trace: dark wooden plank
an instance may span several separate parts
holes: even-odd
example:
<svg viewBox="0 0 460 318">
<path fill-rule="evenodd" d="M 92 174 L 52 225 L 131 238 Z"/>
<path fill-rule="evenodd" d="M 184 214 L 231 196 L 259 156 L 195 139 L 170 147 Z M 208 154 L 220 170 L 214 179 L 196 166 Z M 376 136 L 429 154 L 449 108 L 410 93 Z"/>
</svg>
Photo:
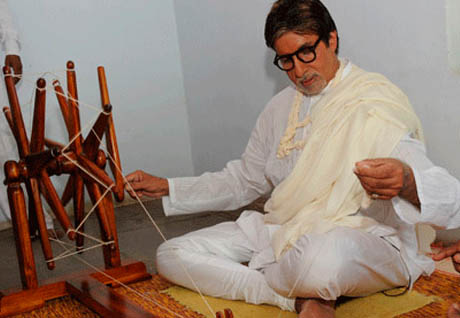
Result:
<svg viewBox="0 0 460 318">
<path fill-rule="evenodd" d="M 59 298 L 68 295 L 66 283 L 62 282 L 54 283 L 46 285 L 33 289 L 16 292 L 6 295 L 0 299 L 0 317 L 7 317 L 13 315 L 24 313 L 43 307 L 46 301 Z"/>
<path fill-rule="evenodd" d="M 67 290 L 72 296 L 103 317 L 120 318 L 160 318 L 152 314 L 136 304 L 127 297 L 119 294 L 114 291 L 109 287 L 90 277 L 71 280 L 67 282 Z"/>
</svg>

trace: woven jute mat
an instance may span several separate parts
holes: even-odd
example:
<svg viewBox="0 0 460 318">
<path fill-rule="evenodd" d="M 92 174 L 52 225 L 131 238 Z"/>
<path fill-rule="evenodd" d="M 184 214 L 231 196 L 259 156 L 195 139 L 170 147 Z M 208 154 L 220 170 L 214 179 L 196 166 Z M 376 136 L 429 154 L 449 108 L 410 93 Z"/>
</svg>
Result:
<svg viewBox="0 0 460 318">
<path fill-rule="evenodd" d="M 151 280 L 141 282 L 129 285 L 140 294 L 138 294 L 121 287 L 116 289 L 118 293 L 126 295 L 135 302 L 159 317 L 172 318 L 182 317 L 197 318 L 203 318 L 204 316 L 189 309 L 182 305 L 177 301 L 162 291 L 174 286 L 156 274 Z M 460 293 L 457 292 L 460 285 L 460 277 L 447 273 L 439 271 L 435 271 L 430 277 L 422 277 L 414 284 L 414 290 L 421 294 L 429 296 L 436 296 L 438 300 L 416 310 L 397 316 L 399 318 L 444 317 L 451 303 L 456 302 L 460 302 Z M 16 318 L 23 317 L 42 318 L 68 317 L 66 318 L 94 317 L 98 316 L 75 300 L 69 297 L 65 297 L 60 299 L 48 302 L 45 307 L 25 314 L 13 316 Z M 369 317 L 364 311 L 359 317 Z"/>
</svg>

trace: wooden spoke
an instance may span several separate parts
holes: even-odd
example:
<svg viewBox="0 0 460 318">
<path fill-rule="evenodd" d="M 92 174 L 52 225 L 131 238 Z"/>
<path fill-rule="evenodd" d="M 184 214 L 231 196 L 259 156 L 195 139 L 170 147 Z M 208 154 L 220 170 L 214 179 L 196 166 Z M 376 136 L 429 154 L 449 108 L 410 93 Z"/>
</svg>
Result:
<svg viewBox="0 0 460 318">
<path fill-rule="evenodd" d="M 68 98 L 68 103 L 70 106 L 69 112 L 72 123 L 71 128 L 72 128 L 71 139 L 78 135 L 78 136 L 72 144 L 72 148 L 76 154 L 80 154 L 82 151 L 82 137 L 80 133 L 81 132 L 80 117 L 78 106 L 78 96 L 77 89 L 76 76 L 74 68 L 74 63 L 71 61 L 67 61 L 67 76 Z"/>
<path fill-rule="evenodd" d="M 77 158 L 78 163 L 87 170 L 91 175 L 90 175 L 86 174 L 86 172 L 82 172 L 87 176 L 88 179 L 94 180 L 92 176 L 96 177 L 97 180 L 101 182 L 108 187 L 113 187 L 114 183 L 110 177 L 100 168 L 94 163 L 88 159 L 83 155 L 78 155 Z"/>
<path fill-rule="evenodd" d="M 115 193 L 115 197 L 119 202 L 124 200 L 124 186 L 123 177 L 121 171 L 121 161 L 118 149 L 117 141 L 113 119 L 110 114 L 107 131 L 106 137 L 107 145 L 107 149 L 112 159 L 109 161 L 112 173 L 115 178 L 116 189 Z M 101 102 L 103 107 L 110 104 L 106 77 L 104 68 L 100 65 L 98 68 L 98 74 L 101 97 Z"/>
<path fill-rule="evenodd" d="M 74 175 L 71 175 L 67 182 L 67 183 L 62 194 L 61 199 L 63 206 L 66 206 L 70 201 L 73 197 L 74 189 L 74 183 L 75 183 L 74 179 Z"/>
<path fill-rule="evenodd" d="M 59 148 L 57 149 L 62 150 L 65 146 L 65 145 L 61 143 L 48 138 L 45 138 L 44 141 L 46 147 L 49 148 Z"/>
<path fill-rule="evenodd" d="M 36 215 L 39 233 L 42 249 L 45 259 L 47 262 L 47 267 L 51 270 L 55 268 L 55 261 L 51 262 L 53 255 L 51 246 L 46 225 L 45 217 L 44 216 L 44 212 L 39 190 L 39 185 L 36 179 L 32 178 L 30 181 L 31 192 L 33 196 L 32 200 L 33 200 L 36 211 Z"/>
<path fill-rule="evenodd" d="M 68 235 L 69 239 L 74 240 L 75 238 L 75 232 L 69 231 L 72 227 L 68 216 L 59 198 L 46 170 L 41 170 L 40 175 L 40 179 L 44 187 L 43 191 L 46 191 L 47 195 L 45 197 L 48 203 L 52 209 L 56 217 L 61 225 Z"/>
<path fill-rule="evenodd" d="M 94 160 L 97 154 L 97 150 L 99 149 L 100 143 L 101 138 L 102 139 L 103 135 L 107 128 L 109 117 L 110 119 L 111 105 L 105 105 L 104 112 L 101 112 L 85 140 L 83 145 L 83 149 L 85 154 L 90 160 Z"/>
<path fill-rule="evenodd" d="M 70 135 L 73 130 L 72 125 L 71 115 L 70 114 L 68 102 L 63 89 L 58 80 L 54 80 L 53 84 L 58 102 L 59 105 L 62 113 L 65 125 L 70 137 Z"/>
<path fill-rule="evenodd" d="M 6 119 L 14 137 L 16 142 L 19 144 L 19 136 L 16 130 L 16 128 L 13 121 L 12 114 L 10 108 L 5 106 L 3 109 L 3 112 Z"/>
<path fill-rule="evenodd" d="M 18 149 L 21 160 L 22 159 L 29 154 L 29 145 L 27 135 L 25 128 L 24 123 L 16 90 L 13 78 L 11 72 L 11 70 L 8 66 L 4 66 L 3 69 L 4 76 L 7 93 L 10 105 L 10 108 L 16 132 L 17 138 Z"/>
<path fill-rule="evenodd" d="M 85 209 L 84 204 L 84 184 L 82 176 L 77 172 L 73 174 L 73 182 L 74 180 L 73 187 L 74 192 L 73 195 L 74 219 L 75 228 L 76 227 L 81 224 L 84 218 Z M 84 243 L 84 236 L 77 233 L 76 245 L 78 250 L 82 247 Z M 80 232 L 84 232 L 84 224 L 80 226 Z"/>
<path fill-rule="evenodd" d="M 98 216 L 101 227 L 103 238 L 105 238 L 105 241 L 112 241 L 113 237 L 107 214 L 105 210 L 105 206 L 102 201 L 102 204 L 98 204 L 96 207 L 96 211 Z M 87 181 L 86 184 L 87 190 L 94 205 L 100 200 L 102 200 L 102 194 L 99 187 L 96 182 L 92 181 Z"/>
<path fill-rule="evenodd" d="M 33 122 L 30 144 L 30 149 L 31 153 L 41 152 L 44 148 L 45 143 L 44 139 L 45 133 L 45 116 L 46 94 L 45 88 L 46 86 L 46 82 L 43 78 L 37 80 L 37 85 L 35 97 L 35 104 Z"/>
</svg>

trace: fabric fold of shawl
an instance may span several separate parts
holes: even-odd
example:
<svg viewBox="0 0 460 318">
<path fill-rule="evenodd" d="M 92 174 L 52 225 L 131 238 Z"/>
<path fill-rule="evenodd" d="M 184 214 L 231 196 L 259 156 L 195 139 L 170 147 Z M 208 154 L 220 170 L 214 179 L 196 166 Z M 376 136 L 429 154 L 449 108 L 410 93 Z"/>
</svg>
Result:
<svg viewBox="0 0 460 318">
<path fill-rule="evenodd" d="M 367 197 L 353 171 L 354 164 L 362 159 L 388 157 L 403 136 L 409 132 L 423 142 L 423 134 L 419 119 L 414 112 L 406 95 L 398 88 L 382 75 L 364 71 L 353 64 L 350 73 L 333 87 L 313 107 L 311 113 L 312 123 L 311 132 L 303 151 L 290 175 L 276 188 L 264 208 L 269 212 L 265 217 L 265 222 L 282 225 L 272 238 L 272 244 L 277 260 L 283 252 L 292 247 L 299 237 L 307 233 L 324 233 L 338 226 L 347 226 L 367 230 L 377 223 L 373 219 L 354 215 Z"/>
</svg>

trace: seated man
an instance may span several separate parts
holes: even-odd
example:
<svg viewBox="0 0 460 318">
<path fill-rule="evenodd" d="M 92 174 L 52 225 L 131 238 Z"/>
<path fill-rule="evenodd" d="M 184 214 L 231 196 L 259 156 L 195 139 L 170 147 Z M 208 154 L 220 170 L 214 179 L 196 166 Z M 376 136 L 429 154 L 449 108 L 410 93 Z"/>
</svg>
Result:
<svg viewBox="0 0 460 318">
<path fill-rule="evenodd" d="M 160 274 L 175 283 L 213 296 L 259 304 L 264 303 L 299 312 L 299 317 L 334 317 L 334 300 L 341 296 L 362 296 L 398 286 L 410 287 L 421 274 L 429 275 L 434 269 L 433 260 L 418 251 L 415 228 L 417 222 L 427 222 L 447 227 L 460 226 L 459 200 L 460 184 L 444 170 L 433 165 L 426 157 L 420 123 L 405 95 L 382 75 L 366 72 L 347 60 L 338 58 L 339 38 L 335 24 L 328 11 L 319 0 L 277 0 L 266 19 L 265 36 L 267 45 L 276 52 L 274 64 L 285 72 L 294 85 L 283 90 L 272 99 L 259 117 L 246 149 L 240 160 L 230 161 L 222 171 L 204 174 L 198 177 L 164 179 L 139 171 L 129 174 L 126 188 L 131 195 L 162 197 L 165 215 L 187 214 L 209 210 L 231 210 L 244 206 L 258 197 L 271 193 L 271 199 L 265 204 L 266 215 L 253 211 L 244 211 L 236 222 L 226 222 L 190 233 L 162 244 L 157 251 L 157 268 Z"/>
</svg>

